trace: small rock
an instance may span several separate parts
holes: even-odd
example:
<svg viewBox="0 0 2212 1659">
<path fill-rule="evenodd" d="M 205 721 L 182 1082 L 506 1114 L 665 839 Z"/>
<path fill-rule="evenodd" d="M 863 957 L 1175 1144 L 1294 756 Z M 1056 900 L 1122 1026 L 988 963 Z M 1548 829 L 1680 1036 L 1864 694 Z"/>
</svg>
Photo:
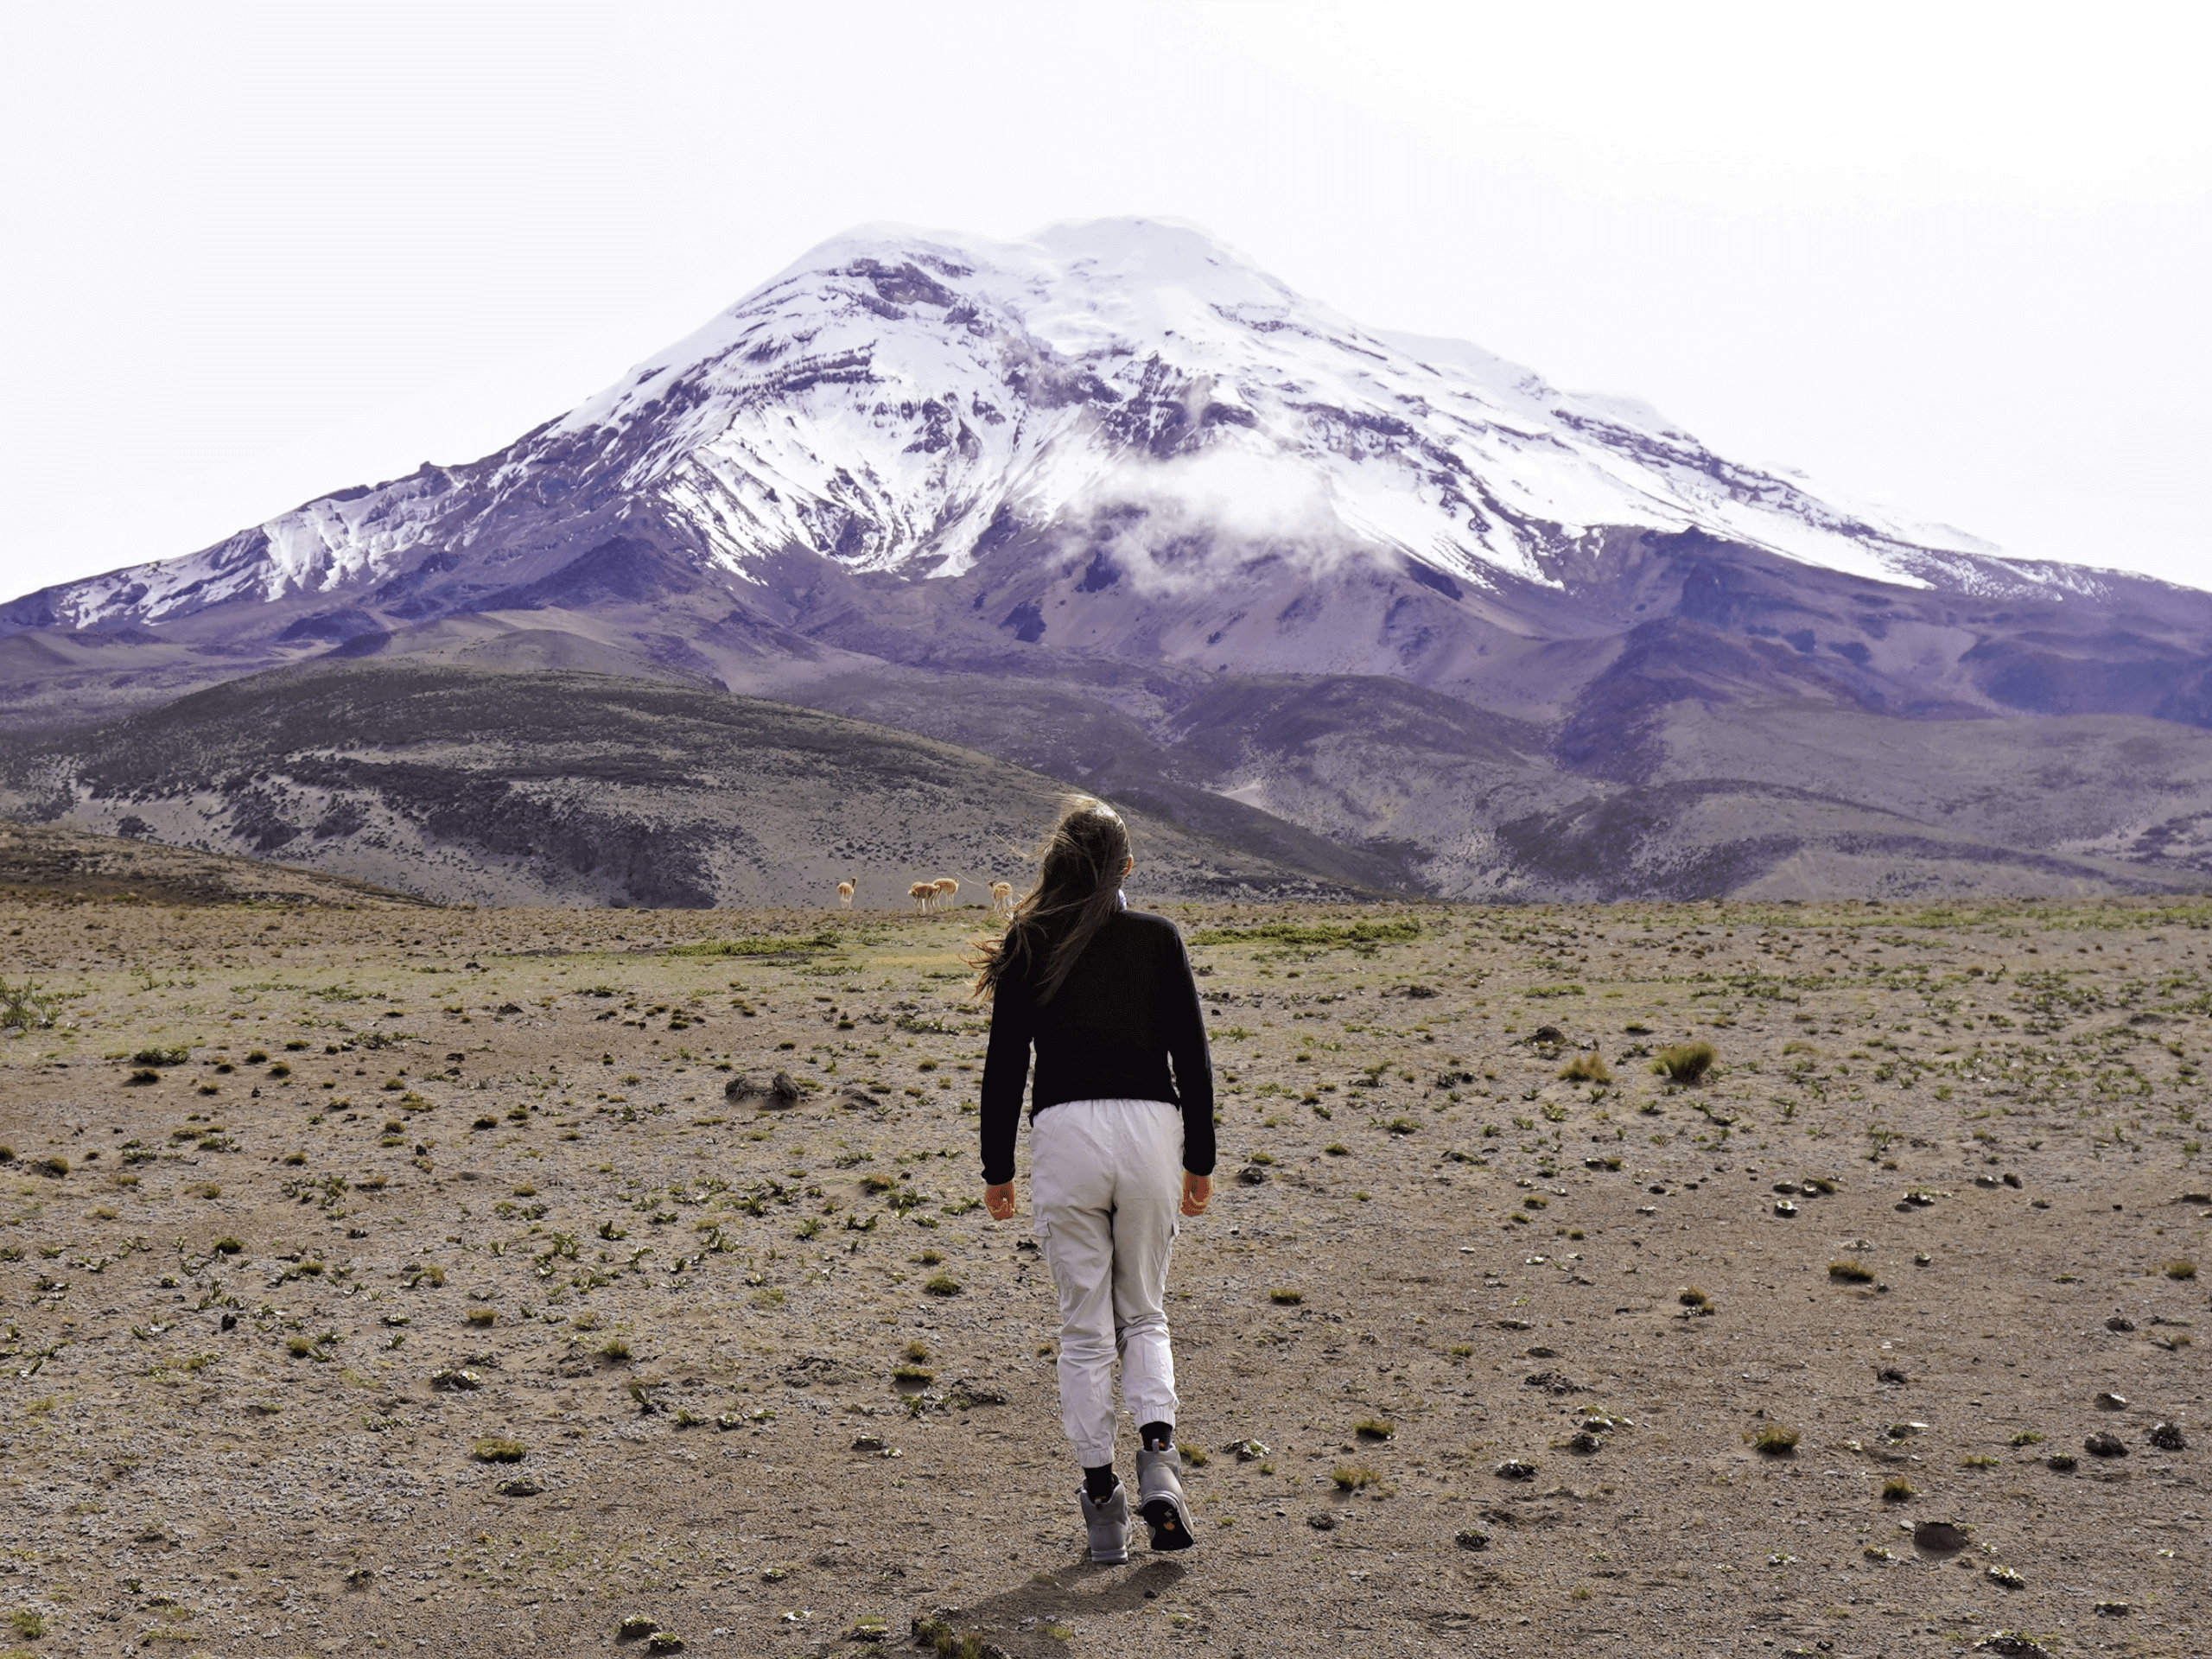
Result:
<svg viewBox="0 0 2212 1659">
<path fill-rule="evenodd" d="M 736 1412 L 721 1412 L 715 1418 L 715 1425 L 718 1431 L 725 1432 L 734 1431 L 743 1427 L 744 1419 Z"/>
<path fill-rule="evenodd" d="M 767 1094 L 774 1104 L 779 1107 L 788 1107 L 798 1103 L 801 1092 L 797 1084 L 785 1071 L 778 1070 L 773 1077 Z"/>
<path fill-rule="evenodd" d="M 1992 1582 L 2005 1589 L 2015 1590 L 2025 1587 L 2025 1580 L 2012 1567 L 2003 1566 L 1992 1566 L 1986 1569 L 1986 1575 Z"/>
<path fill-rule="evenodd" d="M 1794 1218 L 1800 1213 L 1796 1205 L 1787 1199 L 1777 1200 L 1774 1206 L 1774 1213 L 1778 1217 L 1788 1218 Z"/>
<path fill-rule="evenodd" d="M 1975 1643 L 1974 1651 L 1998 1655 L 1999 1659 L 2052 1659 L 2050 1650 L 2031 1638 L 2012 1632 L 1996 1632 Z"/>
<path fill-rule="evenodd" d="M 2146 1438 L 2151 1445 L 2161 1450 L 2177 1452 L 2185 1450 L 2187 1444 L 2184 1433 L 2177 1423 L 2162 1421 L 2149 1431 Z"/>
<path fill-rule="evenodd" d="M 1493 1472 L 1498 1478 L 1514 1481 L 1526 1481 L 1533 1479 L 1538 1472 L 1535 1465 L 1518 1459 L 1506 1459 L 1497 1465 Z"/>
<path fill-rule="evenodd" d="M 887 1442 L 882 1436 L 874 1434 L 863 1434 L 855 1438 L 851 1444 L 850 1449 L 855 1452 L 880 1453 L 886 1448 Z"/>
<path fill-rule="evenodd" d="M 539 1495 L 545 1490 L 541 1484 L 529 1478 L 514 1478 L 499 1482 L 495 1489 L 499 1495 L 510 1497 L 529 1497 Z"/>
<path fill-rule="evenodd" d="M 1566 1442 L 1567 1449 L 1578 1455 L 1591 1455 L 1601 1449 L 1602 1442 L 1595 1434 L 1585 1430 L 1577 1433 Z"/>
<path fill-rule="evenodd" d="M 2071 1454 L 2062 1452 L 2054 1452 L 2044 1459 L 2047 1467 L 2056 1472 L 2066 1473 L 2074 1471 L 2078 1467 L 2078 1460 Z"/>
<path fill-rule="evenodd" d="M 1332 1515 L 1325 1511 L 1311 1514 L 1306 1518 L 1306 1525 L 1318 1531 L 1326 1532 L 1334 1530 L 1338 1524 L 1337 1518 Z"/>
<path fill-rule="evenodd" d="M 1269 1179 L 1269 1173 L 1264 1167 L 1255 1165 L 1248 1165 L 1239 1171 L 1237 1179 L 1241 1184 L 1255 1186 L 1264 1184 Z"/>
<path fill-rule="evenodd" d="M 1454 1541 L 1459 1548 L 1471 1551 L 1486 1549 L 1490 1542 L 1490 1535 L 1477 1529 L 1468 1528 L 1461 1529 L 1455 1534 Z"/>
<path fill-rule="evenodd" d="M 2101 1458 L 2120 1458 L 2128 1455 L 2126 1446 L 2116 1436 L 2107 1433 L 2097 1433 L 2090 1435 L 2084 1440 L 2084 1449 L 2092 1456 Z"/>
<path fill-rule="evenodd" d="M 1525 1357 L 1535 1359 L 1548 1359 L 1556 1357 L 1556 1351 L 1548 1346 L 1537 1345 L 1530 1347 L 1525 1351 Z"/>
<path fill-rule="evenodd" d="M 1885 1384 L 1904 1385 L 1910 1382 L 1908 1374 L 1897 1367 L 1885 1367 L 1878 1371 L 1878 1381 Z"/>
<path fill-rule="evenodd" d="M 645 1646 L 649 1651 L 659 1653 L 682 1652 L 685 1644 L 680 1636 L 666 1630 L 658 1630 L 649 1634 L 645 1639 Z"/>
<path fill-rule="evenodd" d="M 658 1620 L 641 1615 L 633 1614 L 621 1618 L 618 1629 L 618 1636 L 624 1640 L 637 1640 L 649 1636 L 658 1626 Z"/>
<path fill-rule="evenodd" d="M 480 1389 L 483 1379 L 476 1371 L 467 1369 L 442 1369 L 433 1372 L 429 1382 L 434 1389 L 448 1391 L 470 1391 Z"/>
<path fill-rule="evenodd" d="M 1223 1448 L 1224 1452 L 1233 1454 L 1240 1463 L 1254 1461 L 1268 1455 L 1269 1447 L 1255 1439 L 1248 1438 L 1230 1444 Z"/>
<path fill-rule="evenodd" d="M 2125 1601 L 2102 1600 L 2094 1604 L 2094 1611 L 2101 1617 L 2127 1617 L 2133 1611 L 2132 1605 Z"/>
<path fill-rule="evenodd" d="M 2135 1323 L 2122 1316 L 2114 1315 L 2105 1322 L 2106 1328 L 2110 1332 L 2117 1333 L 2127 1333 L 2134 1332 L 2137 1328 Z"/>
<path fill-rule="evenodd" d="M 2124 1411 L 2128 1408 L 2129 1402 L 2126 1397 L 2113 1392 L 2100 1392 L 2094 1398 L 2093 1403 L 2097 1409 L 2107 1411 Z"/>
</svg>

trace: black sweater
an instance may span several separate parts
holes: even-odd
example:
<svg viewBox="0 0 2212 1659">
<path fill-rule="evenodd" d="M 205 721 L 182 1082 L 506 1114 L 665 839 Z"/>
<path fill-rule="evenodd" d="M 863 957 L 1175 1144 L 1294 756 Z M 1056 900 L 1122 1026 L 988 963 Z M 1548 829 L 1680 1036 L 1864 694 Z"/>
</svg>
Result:
<svg viewBox="0 0 2212 1659">
<path fill-rule="evenodd" d="M 1179 1105 L 1184 1119 L 1183 1167 L 1192 1174 L 1211 1175 L 1215 1160 L 1212 1078 L 1202 1011 L 1183 942 L 1173 922 L 1158 915 L 1122 908 L 1110 916 L 1078 958 L 1052 1001 L 1039 1007 L 1026 973 L 1012 968 L 996 986 L 981 1099 L 981 1134 L 984 1180 L 997 1185 L 1014 1178 L 1014 1147 L 1032 1045 L 1037 1053 L 1031 1116 L 1059 1103 L 1089 1099 L 1149 1099 Z"/>
</svg>

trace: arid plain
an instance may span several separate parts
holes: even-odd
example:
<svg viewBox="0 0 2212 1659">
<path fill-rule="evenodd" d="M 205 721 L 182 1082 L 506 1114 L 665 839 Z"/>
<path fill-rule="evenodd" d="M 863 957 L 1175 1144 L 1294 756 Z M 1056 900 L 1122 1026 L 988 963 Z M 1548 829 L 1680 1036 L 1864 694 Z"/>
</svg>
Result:
<svg viewBox="0 0 2212 1659">
<path fill-rule="evenodd" d="M 974 1108 L 985 1027 L 962 964 L 983 915 L 434 909 L 330 894 L 194 906 L 33 894 L 0 902 L 0 1647 L 50 1654 L 666 1651 L 790 1656 L 912 1646 L 1002 1654 L 1681 1653 L 2204 1653 L 2212 1644 L 2205 1553 L 2207 1168 L 2199 1144 L 2212 1020 L 2212 906 L 2201 901 L 1476 908 L 1166 906 L 1192 940 L 1220 1073 L 1223 1158 L 1212 1213 L 1185 1226 L 1171 1282 L 1198 1552 L 1086 1567 L 1052 1387 L 1051 1288 L 1024 1222 L 994 1226 L 979 1210 Z M 1714 1058 L 1694 1083 L 1654 1072 L 1661 1052 L 1704 1042 Z"/>
</svg>

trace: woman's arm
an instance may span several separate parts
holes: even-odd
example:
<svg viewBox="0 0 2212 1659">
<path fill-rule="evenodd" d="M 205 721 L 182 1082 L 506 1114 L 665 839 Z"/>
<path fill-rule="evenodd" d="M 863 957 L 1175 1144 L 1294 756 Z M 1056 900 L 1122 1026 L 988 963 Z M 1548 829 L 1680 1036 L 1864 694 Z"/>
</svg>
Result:
<svg viewBox="0 0 2212 1659">
<path fill-rule="evenodd" d="M 1167 957 L 1159 979 L 1162 1022 L 1184 1122 L 1183 1167 L 1190 1176 L 1211 1177 L 1216 1160 L 1213 1082 L 1202 1007 L 1185 950 L 1179 931 L 1171 931 Z"/>
<path fill-rule="evenodd" d="M 1010 1210 L 1015 1144 L 1031 1056 L 1032 1020 L 1027 997 L 1010 976 L 1001 982 L 995 994 L 980 1100 L 980 1135 L 983 1179 L 988 1187 L 1008 1187 L 1007 1200 Z"/>
</svg>

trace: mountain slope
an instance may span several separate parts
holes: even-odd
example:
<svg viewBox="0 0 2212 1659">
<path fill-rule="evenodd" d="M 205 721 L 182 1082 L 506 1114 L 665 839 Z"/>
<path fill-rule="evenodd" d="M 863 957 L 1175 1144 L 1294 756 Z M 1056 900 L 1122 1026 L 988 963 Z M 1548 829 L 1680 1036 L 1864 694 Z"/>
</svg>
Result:
<svg viewBox="0 0 2212 1659">
<path fill-rule="evenodd" d="M 18 745 L 0 758 L 0 814 L 215 852 L 251 854 L 448 901 L 683 906 L 830 902 L 838 880 L 859 877 L 863 907 L 904 906 L 909 882 L 950 874 L 978 898 L 991 879 L 1020 880 L 1025 850 L 1050 823 L 1065 785 L 967 750 L 835 715 L 676 685 L 576 673 L 493 672 L 406 662 L 322 665 L 232 682 L 73 737 Z M 1390 865 L 1224 802 L 1221 841 L 1136 814 L 1135 827 L 1153 893 L 1357 896 L 1397 880 Z"/>
</svg>

